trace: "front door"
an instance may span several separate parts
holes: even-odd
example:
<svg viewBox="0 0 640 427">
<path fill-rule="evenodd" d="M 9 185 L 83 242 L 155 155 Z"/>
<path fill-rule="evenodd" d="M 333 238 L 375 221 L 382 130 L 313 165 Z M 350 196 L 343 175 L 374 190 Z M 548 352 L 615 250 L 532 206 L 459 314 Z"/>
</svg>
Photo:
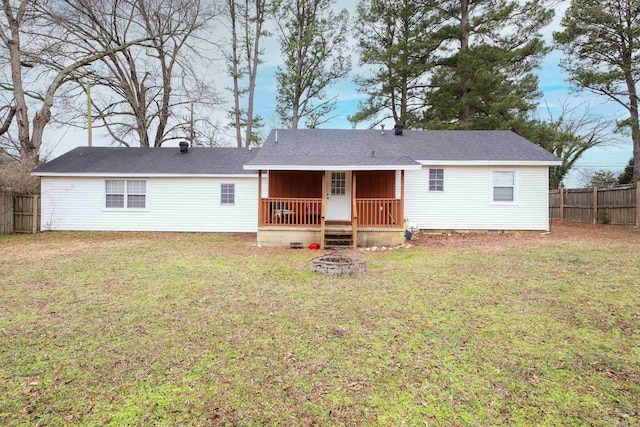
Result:
<svg viewBox="0 0 640 427">
<path fill-rule="evenodd" d="M 333 221 L 351 221 L 351 171 L 328 171 L 326 175 L 327 182 L 326 185 L 327 190 L 325 216 L 326 220 Z"/>
</svg>

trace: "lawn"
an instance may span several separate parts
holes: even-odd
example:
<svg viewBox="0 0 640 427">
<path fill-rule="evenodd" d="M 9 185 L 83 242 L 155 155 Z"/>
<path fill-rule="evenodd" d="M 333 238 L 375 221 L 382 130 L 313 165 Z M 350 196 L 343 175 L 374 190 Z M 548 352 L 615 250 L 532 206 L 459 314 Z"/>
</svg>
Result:
<svg viewBox="0 0 640 427">
<path fill-rule="evenodd" d="M 0 425 L 430 425 L 640 425 L 640 232 L 630 227 L 554 225 L 553 234 L 420 236 L 411 248 L 359 253 L 368 262 L 369 272 L 361 277 L 330 278 L 310 272 L 309 261 L 318 251 L 254 247 L 252 236 L 208 234 L 98 233 L 54 233 L 0 236 Z"/>
</svg>

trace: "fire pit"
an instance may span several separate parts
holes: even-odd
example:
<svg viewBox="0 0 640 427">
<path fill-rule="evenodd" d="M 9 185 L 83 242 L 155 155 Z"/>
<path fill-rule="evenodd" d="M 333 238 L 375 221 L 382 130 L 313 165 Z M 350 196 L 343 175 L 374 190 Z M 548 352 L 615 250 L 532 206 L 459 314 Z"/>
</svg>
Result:
<svg viewBox="0 0 640 427">
<path fill-rule="evenodd" d="M 312 267 L 314 271 L 324 274 L 331 275 L 358 275 L 366 272 L 367 268 L 366 262 L 364 260 L 351 256 L 335 253 L 315 257 L 312 261 Z"/>
</svg>

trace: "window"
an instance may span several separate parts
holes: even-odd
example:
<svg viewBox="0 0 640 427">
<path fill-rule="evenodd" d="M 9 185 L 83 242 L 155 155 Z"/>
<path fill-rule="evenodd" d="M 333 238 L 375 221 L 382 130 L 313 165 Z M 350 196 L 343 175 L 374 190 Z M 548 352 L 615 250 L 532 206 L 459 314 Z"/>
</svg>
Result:
<svg viewBox="0 0 640 427">
<path fill-rule="evenodd" d="M 346 172 L 332 172 L 331 177 L 331 196 L 340 195 L 346 195 Z"/>
<path fill-rule="evenodd" d="M 146 181 L 140 180 L 135 181 L 131 180 L 127 182 L 127 208 L 146 208 Z"/>
<path fill-rule="evenodd" d="M 105 208 L 146 208 L 146 181 L 142 180 L 105 180 Z"/>
<path fill-rule="evenodd" d="M 443 184 L 444 180 L 443 173 L 443 169 L 429 169 L 429 191 L 439 192 L 443 192 Z"/>
<path fill-rule="evenodd" d="M 514 202 L 515 177 L 515 172 L 511 171 L 493 171 L 493 201 L 498 202 Z"/>
<path fill-rule="evenodd" d="M 234 205 L 235 201 L 235 184 L 221 184 L 221 205 Z"/>
<path fill-rule="evenodd" d="M 124 208 L 125 180 L 106 180 L 106 208 Z"/>
</svg>

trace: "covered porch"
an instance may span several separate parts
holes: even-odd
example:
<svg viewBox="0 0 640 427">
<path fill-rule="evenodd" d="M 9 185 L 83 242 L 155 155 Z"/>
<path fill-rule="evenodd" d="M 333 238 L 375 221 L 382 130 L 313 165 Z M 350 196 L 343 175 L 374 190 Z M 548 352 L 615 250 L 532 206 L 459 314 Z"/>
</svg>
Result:
<svg viewBox="0 0 640 427">
<path fill-rule="evenodd" d="M 404 170 L 274 170 L 264 171 L 260 170 L 258 182 L 258 243 L 266 245 L 280 245 L 284 244 L 318 242 L 322 249 L 326 246 L 357 246 L 400 243 L 403 239 L 404 209 Z"/>
</svg>

